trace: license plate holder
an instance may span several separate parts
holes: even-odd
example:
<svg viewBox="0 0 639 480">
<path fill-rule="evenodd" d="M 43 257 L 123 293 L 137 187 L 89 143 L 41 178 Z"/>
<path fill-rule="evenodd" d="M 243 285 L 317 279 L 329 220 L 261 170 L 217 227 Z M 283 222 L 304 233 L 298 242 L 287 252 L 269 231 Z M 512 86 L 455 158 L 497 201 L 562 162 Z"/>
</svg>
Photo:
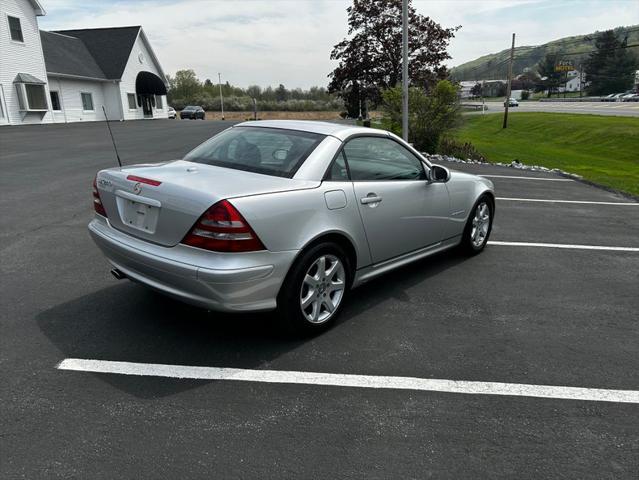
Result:
<svg viewBox="0 0 639 480">
<path fill-rule="evenodd" d="M 118 196 L 117 201 L 122 223 L 127 227 L 136 229 L 149 234 L 155 233 L 160 210 L 159 206 Z"/>
</svg>

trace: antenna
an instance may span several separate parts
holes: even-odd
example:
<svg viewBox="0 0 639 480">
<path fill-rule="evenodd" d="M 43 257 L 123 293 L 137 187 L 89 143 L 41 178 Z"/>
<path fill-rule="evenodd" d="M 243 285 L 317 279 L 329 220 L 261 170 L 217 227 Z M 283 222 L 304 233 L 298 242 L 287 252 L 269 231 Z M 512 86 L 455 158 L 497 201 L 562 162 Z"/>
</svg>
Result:
<svg viewBox="0 0 639 480">
<path fill-rule="evenodd" d="M 121 169 L 122 164 L 117 148 L 116 143 L 113 136 L 109 123 L 109 119 L 108 119 L 104 105 L 102 105 L 102 109 L 104 114 L 107 126 L 113 145 L 118 163 Z"/>
</svg>

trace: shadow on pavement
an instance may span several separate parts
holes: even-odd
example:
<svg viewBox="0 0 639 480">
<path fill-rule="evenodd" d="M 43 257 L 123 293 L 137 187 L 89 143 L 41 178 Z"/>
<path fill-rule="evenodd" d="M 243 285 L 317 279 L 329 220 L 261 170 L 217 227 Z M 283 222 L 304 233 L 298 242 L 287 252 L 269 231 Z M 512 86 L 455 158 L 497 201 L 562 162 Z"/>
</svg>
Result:
<svg viewBox="0 0 639 480">
<path fill-rule="evenodd" d="M 327 334 L 311 338 L 293 337 L 279 328 L 275 313 L 247 314 L 226 314 L 205 311 L 179 302 L 131 282 L 123 282 L 53 307 L 37 315 L 37 323 L 45 335 L 62 353 L 62 358 L 74 358 L 199 366 L 211 366 L 245 368 L 266 368 L 276 358 L 303 345 L 329 341 Z M 353 324 L 349 320 L 362 314 L 372 313 L 380 303 L 392 298 L 400 302 L 409 301 L 405 290 L 465 260 L 457 252 L 440 254 L 392 272 L 353 291 L 337 323 L 328 333 L 355 338 L 361 335 L 380 334 L 373 314 Z M 154 378 L 101 374 L 100 378 L 117 388 L 141 398 L 157 398 L 198 387 L 209 381 L 164 379 L 160 383 Z"/>
</svg>

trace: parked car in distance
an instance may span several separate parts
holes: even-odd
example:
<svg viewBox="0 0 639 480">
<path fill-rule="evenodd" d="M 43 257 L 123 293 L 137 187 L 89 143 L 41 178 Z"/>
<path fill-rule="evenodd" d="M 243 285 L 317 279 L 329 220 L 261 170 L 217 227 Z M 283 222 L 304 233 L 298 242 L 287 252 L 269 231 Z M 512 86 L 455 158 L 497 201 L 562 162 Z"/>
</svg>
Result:
<svg viewBox="0 0 639 480">
<path fill-rule="evenodd" d="M 200 119 L 205 120 L 205 113 L 204 109 L 200 106 L 186 106 L 180 113 L 180 119 Z"/>
<path fill-rule="evenodd" d="M 177 115 L 176 111 L 173 107 L 169 106 L 167 110 L 168 110 L 168 118 L 171 119 L 176 119 Z"/>
<path fill-rule="evenodd" d="M 617 95 L 613 93 L 601 98 L 600 101 L 605 102 L 611 102 L 615 101 L 615 95 Z"/>
<path fill-rule="evenodd" d="M 181 160 L 108 169 L 98 172 L 93 187 L 94 218 L 88 227 L 92 237 L 112 265 L 115 278 L 133 280 L 188 303 L 216 311 L 238 312 L 278 310 L 277 317 L 293 328 L 309 332 L 322 330 L 335 320 L 351 289 L 395 268 L 459 245 L 467 254 L 479 254 L 488 242 L 495 210 L 494 188 L 491 180 L 432 164 L 402 139 L 387 131 L 321 122 L 297 121 L 252 121 L 233 126 L 197 146 Z"/>
<path fill-rule="evenodd" d="M 623 94 L 618 97 L 618 101 L 623 102 L 627 101 L 627 99 L 628 99 L 635 95 L 635 93 L 634 91 L 630 91 Z"/>
<path fill-rule="evenodd" d="M 519 103 L 512 97 L 508 99 L 508 101 L 509 102 L 504 102 L 504 106 L 506 106 L 506 103 L 508 103 L 508 106 L 511 107 L 518 107 L 519 105 Z"/>
<path fill-rule="evenodd" d="M 635 93 L 631 93 L 633 94 L 625 95 L 626 96 L 622 97 L 622 101 L 625 102 L 639 102 L 639 94 Z"/>
</svg>

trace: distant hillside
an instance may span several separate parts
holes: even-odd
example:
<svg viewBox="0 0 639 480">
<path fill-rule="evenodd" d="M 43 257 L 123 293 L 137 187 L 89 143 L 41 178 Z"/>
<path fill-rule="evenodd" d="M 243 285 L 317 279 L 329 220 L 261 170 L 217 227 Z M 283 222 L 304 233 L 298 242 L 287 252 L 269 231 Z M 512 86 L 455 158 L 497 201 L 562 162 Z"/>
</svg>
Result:
<svg viewBox="0 0 639 480">
<path fill-rule="evenodd" d="M 594 49 L 594 42 L 597 32 L 591 34 L 558 39 L 539 46 L 521 46 L 515 48 L 513 71 L 514 76 L 521 74 L 527 68 L 535 69 L 537 63 L 548 53 L 554 52 L 566 54 L 564 60 L 571 60 L 576 67 L 588 57 L 588 52 Z M 459 65 L 451 70 L 452 78 L 459 81 L 468 80 L 482 80 L 506 78 L 508 69 L 508 61 L 510 49 L 506 49 L 500 52 L 483 56 L 475 60 Z M 621 38 L 628 35 L 628 44 L 639 44 L 639 25 L 624 27 L 615 28 L 615 32 Z M 632 51 L 639 56 L 639 47 L 632 47 Z"/>
</svg>

